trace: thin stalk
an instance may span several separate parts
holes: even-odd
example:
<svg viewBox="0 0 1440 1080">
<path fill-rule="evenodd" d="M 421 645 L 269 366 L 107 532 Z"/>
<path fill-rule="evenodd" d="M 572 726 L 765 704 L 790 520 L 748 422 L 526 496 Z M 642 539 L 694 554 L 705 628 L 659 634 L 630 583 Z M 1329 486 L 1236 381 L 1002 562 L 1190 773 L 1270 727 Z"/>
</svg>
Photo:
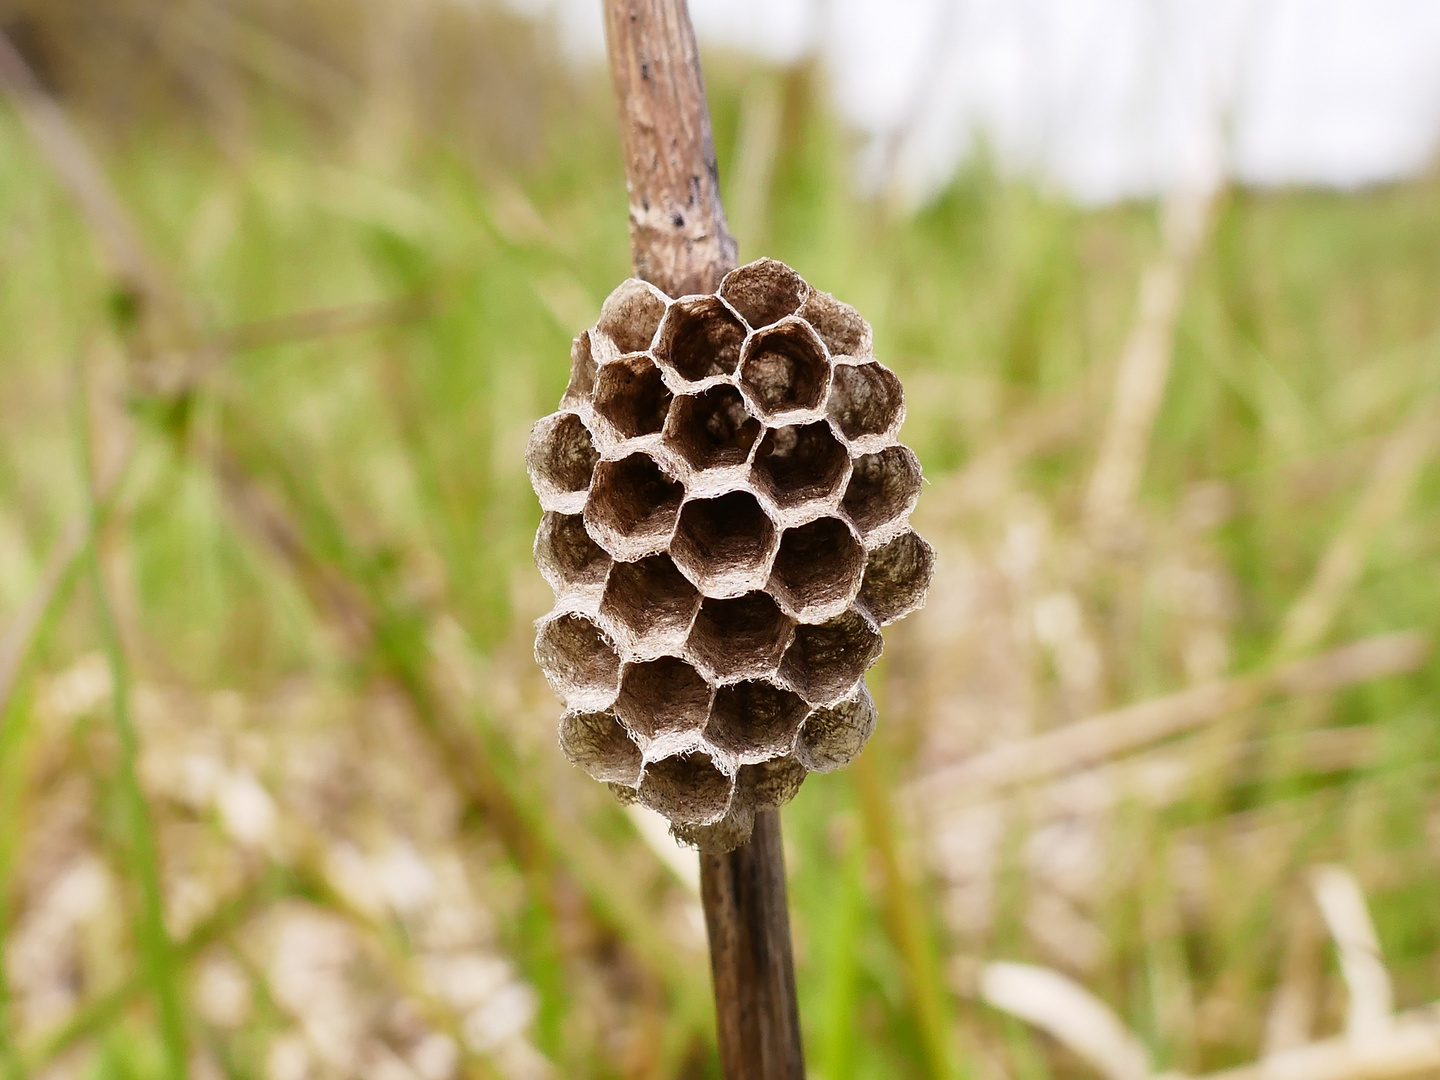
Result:
<svg viewBox="0 0 1440 1080">
<path fill-rule="evenodd" d="M 80 390 L 78 415 L 88 527 L 84 556 L 94 595 L 97 625 L 108 662 L 112 685 L 112 712 L 120 752 L 118 781 L 127 816 L 128 839 L 141 892 L 141 907 L 138 931 L 143 971 L 155 999 L 169 1080 L 183 1080 L 187 1071 L 187 1040 L 175 959 L 175 947 L 165 925 L 159 855 L 154 825 L 138 776 L 137 763 L 139 745 L 129 706 L 130 674 L 120 631 L 107 590 L 99 554 L 99 532 L 102 519 L 102 504 L 96 480 L 89 436 L 88 411 L 83 376 L 77 380 Z"/>
</svg>

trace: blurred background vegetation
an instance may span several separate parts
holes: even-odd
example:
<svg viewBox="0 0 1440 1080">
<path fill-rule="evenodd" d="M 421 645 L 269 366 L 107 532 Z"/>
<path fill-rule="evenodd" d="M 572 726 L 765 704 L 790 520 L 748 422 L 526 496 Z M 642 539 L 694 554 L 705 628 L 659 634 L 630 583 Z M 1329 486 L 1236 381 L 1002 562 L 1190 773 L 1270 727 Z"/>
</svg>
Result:
<svg viewBox="0 0 1440 1080">
<path fill-rule="evenodd" d="M 522 468 L 529 424 L 559 400 L 572 338 L 629 270 L 623 173 L 605 73 L 567 66 L 546 29 L 485 6 L 386 0 L 5 0 L 2 26 L 39 82 L 0 111 L 0 1064 L 16 1077 L 446 1080 L 451 1077 L 716 1077 L 694 859 L 563 761 L 553 742 L 558 708 L 530 661 L 531 622 L 549 603 L 528 551 L 539 513 Z M 784 814 L 806 1048 L 817 1078 L 1094 1076 L 1068 1046 L 985 1003 L 987 963 L 1018 960 L 1061 972 L 1110 1005 L 1160 1068 L 1199 1074 L 1340 1031 L 1350 1005 L 1311 890 L 1327 863 L 1363 887 L 1400 1009 L 1440 998 L 1438 676 L 1427 647 L 1440 619 L 1440 472 L 1434 468 L 1440 372 L 1440 176 L 1353 194 L 1229 190 L 1089 211 L 978 163 L 917 213 L 852 194 L 851 141 L 826 112 L 823 72 L 706 56 L 723 187 L 743 258 L 774 254 L 869 316 L 879 356 L 906 381 L 909 441 L 930 479 L 916 523 L 941 552 L 930 608 L 895 631 L 872 679 L 882 727 L 856 768 L 811 780 Z M 1086 488 L 1105 440 L 1138 448 L 1138 490 L 1107 503 Z M 1164 392 L 1150 426 L 1144 372 Z"/>
</svg>

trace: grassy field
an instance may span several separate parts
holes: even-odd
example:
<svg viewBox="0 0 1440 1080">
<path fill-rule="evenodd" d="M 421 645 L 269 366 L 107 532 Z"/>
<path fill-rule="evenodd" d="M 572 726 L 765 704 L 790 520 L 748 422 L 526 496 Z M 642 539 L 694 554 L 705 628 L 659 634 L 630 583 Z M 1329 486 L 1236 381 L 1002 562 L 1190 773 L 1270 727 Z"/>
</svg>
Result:
<svg viewBox="0 0 1440 1080">
<path fill-rule="evenodd" d="M 340 1078 L 716 1076 L 703 931 L 683 860 L 557 753 L 555 703 L 530 660 L 530 623 L 549 603 L 528 551 L 539 513 L 522 466 L 528 427 L 564 389 L 570 340 L 628 271 L 623 178 L 607 85 L 554 67 L 544 33 L 454 7 L 417 28 L 373 5 L 371 36 L 394 33 L 402 61 L 383 62 L 337 7 L 253 3 L 215 26 L 171 7 L 143 48 L 95 44 L 42 6 L 18 37 L 93 150 L 124 218 L 83 210 L 13 108 L 0 113 L 0 620 L 0 1064 L 15 1077 Z M 930 207 L 906 213 L 851 191 L 852 142 L 827 115 L 820 73 L 765 71 L 721 55 L 708 68 L 721 171 L 742 257 L 774 254 L 869 316 L 879 355 L 907 385 L 906 433 L 930 479 L 916 523 L 941 553 L 930 609 L 895 632 L 872 679 L 882 730 L 852 771 L 812 779 L 785 813 L 806 1050 L 816 1077 L 1085 1077 L 1094 1071 L 1061 1043 L 980 1000 L 989 961 L 1023 961 L 1061 971 L 1109 1004 L 1162 1068 L 1196 1075 L 1342 1029 L 1348 997 L 1311 893 L 1316 865 L 1341 865 L 1365 891 L 1401 1009 L 1440 998 L 1440 682 L 1425 643 L 1440 630 L 1440 179 L 1350 194 L 1222 190 L 1187 256 L 1151 204 L 1089 210 L 977 163 Z M 1086 488 L 1128 383 L 1116 373 L 1142 315 L 1141 278 L 1169 271 L 1179 283 L 1168 369 L 1135 494 L 1099 524 Z M 1145 739 L 1115 742 L 1113 708 L 1227 687 L 1225 702 Z M 1099 737 L 1044 774 L 1005 778 L 961 763 L 1010 748 L 1028 762 L 1076 722 Z M 148 7 L 115 2 L 104 10 L 131 31 Z"/>
</svg>

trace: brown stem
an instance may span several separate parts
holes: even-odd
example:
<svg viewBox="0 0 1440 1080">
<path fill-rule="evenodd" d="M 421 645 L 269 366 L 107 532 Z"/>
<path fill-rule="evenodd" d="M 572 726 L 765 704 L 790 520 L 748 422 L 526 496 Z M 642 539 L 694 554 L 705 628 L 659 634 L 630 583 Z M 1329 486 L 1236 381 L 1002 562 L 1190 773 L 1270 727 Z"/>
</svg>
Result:
<svg viewBox="0 0 1440 1080">
<path fill-rule="evenodd" d="M 672 296 L 712 292 L 737 260 L 737 247 L 727 225 L 720 196 L 715 151 L 694 33 L 684 0 L 604 0 L 610 68 L 618 101 L 629 198 L 629 219 L 634 272 Z M 752 839 L 733 853 L 701 856 L 701 876 L 717 1010 L 718 1041 L 723 1073 L 727 1080 L 802 1080 L 804 1069 L 794 977 L 779 812 L 770 809 L 757 814 Z"/>
<path fill-rule="evenodd" d="M 620 112 L 621 137 L 626 166 L 632 258 L 636 274 L 672 296 L 713 292 L 722 276 L 736 264 L 737 247 L 727 225 L 720 196 L 715 151 L 694 33 L 684 0 L 605 0 L 605 18 L 610 67 Z"/>
<path fill-rule="evenodd" d="M 701 859 L 701 888 L 709 937 L 717 1010 L 718 1042 L 723 1073 L 727 1080 L 799 1080 L 805 1075 L 792 958 L 779 810 L 757 812 L 751 841 L 736 850 L 724 855 L 704 854 Z"/>
</svg>

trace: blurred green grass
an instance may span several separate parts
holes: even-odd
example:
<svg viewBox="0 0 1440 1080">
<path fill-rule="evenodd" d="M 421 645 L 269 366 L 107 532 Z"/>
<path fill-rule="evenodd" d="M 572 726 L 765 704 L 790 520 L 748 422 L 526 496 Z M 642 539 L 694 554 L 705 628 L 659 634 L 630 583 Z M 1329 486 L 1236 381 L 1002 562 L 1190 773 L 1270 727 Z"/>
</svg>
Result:
<svg viewBox="0 0 1440 1080">
<path fill-rule="evenodd" d="M 298 678 L 322 678 L 358 699 L 398 684 L 421 719 L 462 772 L 483 761 L 486 773 L 455 781 L 516 884 L 500 940 L 540 999 L 532 1037 L 562 1076 L 716 1075 L 703 1035 L 704 967 L 671 958 L 654 907 L 672 890 L 621 814 L 556 763 L 552 744 L 486 704 L 448 705 L 431 676 L 436 625 L 457 626 L 480 665 L 525 663 L 526 624 L 546 603 L 528 551 L 539 514 L 522 468 L 528 426 L 560 397 L 572 338 L 628 269 L 623 180 L 607 87 L 599 75 L 569 75 L 536 61 L 537 104 L 519 110 L 512 80 L 477 151 L 459 104 L 439 116 L 420 105 L 388 136 L 383 111 L 361 93 L 348 126 L 261 78 L 245 84 L 242 120 L 171 104 L 164 87 L 117 121 L 78 86 L 71 101 L 140 231 L 199 320 L 179 336 L 152 335 L 106 269 L 95 240 L 8 110 L 0 127 L 0 611 L 18 610 L 63 528 L 89 501 L 74 427 L 79 390 L 124 403 L 124 418 L 97 422 L 97 443 L 133 427 L 135 447 L 116 520 L 100 539 L 124 644 L 139 678 L 263 699 Z M 742 257 L 773 254 L 872 319 L 878 355 L 906 381 L 907 436 L 938 486 L 1023 422 L 1070 402 L 1085 412 L 1080 434 L 1025 462 L 1016 481 L 1066 520 L 1075 519 L 1142 269 L 1159 244 L 1151 205 L 1087 209 L 977 162 L 927 208 L 908 214 L 852 192 L 849 139 L 826 113 L 820 73 L 766 71 L 721 55 L 707 69 L 726 199 L 748 211 L 737 223 Z M 1270 656 L 1281 621 L 1357 500 L 1378 444 L 1440 387 L 1440 180 L 1429 178 L 1357 194 L 1227 191 L 1187 296 L 1141 497 L 1147 512 L 1165 521 L 1199 482 L 1221 481 L 1235 508 L 1215 537 L 1237 598 L 1229 669 L 1250 671 Z M 1165 890 L 1165 847 L 1180 830 L 1206 831 L 1256 808 L 1312 805 L 1290 863 L 1368 857 L 1374 909 L 1403 1004 L 1440 995 L 1440 923 L 1435 920 L 1437 693 L 1434 665 L 1414 675 L 1344 692 L 1329 722 L 1376 729 L 1382 749 L 1371 764 L 1322 778 L 1277 769 L 1249 786 L 1229 781 L 1124 827 L 1112 843 L 1144 864 L 1100 920 L 1112 944 L 1095 986 L 1171 1064 L 1193 1070 L 1249 1058 L 1295 899 L 1235 885 L 1219 917 L 1158 938 L 1144 928 L 1145 888 Z M 1073 1057 L 950 989 L 947 956 L 1032 957 L 1019 915 L 1023 872 L 1011 865 L 991 940 L 953 941 L 916 837 L 888 795 L 913 768 L 924 720 L 901 710 L 853 773 L 812 779 L 785 814 L 807 1053 L 824 1078 L 1083 1074 Z M 0 733 L 0 911 L 10 928 L 25 914 L 18 865 L 41 857 L 31 816 L 56 776 L 35 762 L 48 738 L 30 688 L 103 644 L 96 600 L 80 580 L 33 651 Z M 1399 629 L 1440 630 L 1440 472 L 1428 464 L 1410 502 L 1365 553 L 1365 570 L 1327 641 Z M 1114 653 L 1103 698 L 1118 705 L 1184 685 L 1171 640 L 1102 573 L 1087 597 Z M 637 997 L 675 1044 L 634 1067 L 586 1020 L 585 965 L 640 954 Z M 150 1076 L 181 1069 L 143 998 L 99 1018 L 65 1068 L 97 1078 Z M 1196 999 L 1237 1020 L 1231 1035 L 1175 1034 L 1157 1012 L 1154 978 L 1180 962 Z M 266 1032 L 283 1024 L 261 1011 L 252 1031 L 218 1035 L 190 1015 L 189 1038 L 237 1078 L 266 1073 Z M 110 793 L 96 804 L 100 845 L 125 881 L 144 886 L 132 835 L 102 819 L 120 798 L 101 755 L 77 753 Z M 210 334 L 259 340 L 229 352 L 196 384 L 169 390 L 164 373 Z M 511 74 L 549 46 L 501 19 L 486 55 L 512 50 Z M 291 524 L 299 557 L 253 518 L 236 519 L 236 491 Z M 1301 705 L 1277 705 L 1244 723 L 1269 733 L 1307 726 Z M 779 141 L 757 150 L 745 133 L 767 101 L 779 103 Z M 9 1020 L 5 1042 L 12 1073 L 23 1076 L 37 1036 Z M 282 867 L 275 894 L 335 901 Z M 907 670 L 901 652 L 875 676 L 881 701 Z M 304 334 L 267 321 L 320 312 Z M 359 633 L 336 628 L 350 609 L 366 613 Z M 760 189 L 736 192 L 730 178 L 760 175 Z M 121 939 L 143 940 L 142 918 Z"/>
</svg>

